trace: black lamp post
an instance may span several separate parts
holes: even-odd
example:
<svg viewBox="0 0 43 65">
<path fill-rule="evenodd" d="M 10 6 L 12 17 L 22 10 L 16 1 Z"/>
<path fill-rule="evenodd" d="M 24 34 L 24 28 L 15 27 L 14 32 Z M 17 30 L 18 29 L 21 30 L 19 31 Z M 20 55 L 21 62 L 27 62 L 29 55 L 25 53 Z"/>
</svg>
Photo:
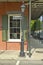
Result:
<svg viewBox="0 0 43 65">
<path fill-rule="evenodd" d="M 24 47 L 24 31 L 22 26 L 22 30 L 21 41 L 21 47 L 20 52 L 20 56 L 23 57 L 25 56 Z M 22 23 L 24 20 L 24 15 L 25 7 L 24 2 L 21 6 L 21 11 L 23 15 Z"/>
</svg>

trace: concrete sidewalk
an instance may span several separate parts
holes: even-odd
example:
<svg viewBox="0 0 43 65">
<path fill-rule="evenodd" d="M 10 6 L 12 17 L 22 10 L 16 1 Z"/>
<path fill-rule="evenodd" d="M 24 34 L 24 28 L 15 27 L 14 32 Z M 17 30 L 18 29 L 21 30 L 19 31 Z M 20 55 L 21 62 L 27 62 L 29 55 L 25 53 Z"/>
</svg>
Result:
<svg viewBox="0 0 43 65">
<path fill-rule="evenodd" d="M 0 59 L 10 59 L 14 60 L 12 59 L 19 60 L 43 60 L 43 48 L 39 49 L 41 48 L 36 48 L 38 49 L 32 49 L 31 53 L 32 51 L 32 54 L 30 58 L 29 55 L 26 54 L 29 52 L 25 51 L 25 57 L 20 57 L 19 54 L 20 56 L 20 51 L 14 50 L 1 50 L 0 53 Z"/>
</svg>

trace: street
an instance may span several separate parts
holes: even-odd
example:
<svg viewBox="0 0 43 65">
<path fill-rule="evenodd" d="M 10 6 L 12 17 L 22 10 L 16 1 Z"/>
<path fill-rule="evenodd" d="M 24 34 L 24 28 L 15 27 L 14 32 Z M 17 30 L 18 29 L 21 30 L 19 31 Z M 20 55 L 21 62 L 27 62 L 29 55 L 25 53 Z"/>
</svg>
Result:
<svg viewBox="0 0 43 65">
<path fill-rule="evenodd" d="M 13 60 L 7 59 L 9 60 L 2 59 L 4 60 L 0 60 L 0 65 L 43 65 L 43 61 L 34 61 L 30 60 L 32 61 L 28 60 L 15 60 L 11 59 Z"/>
</svg>

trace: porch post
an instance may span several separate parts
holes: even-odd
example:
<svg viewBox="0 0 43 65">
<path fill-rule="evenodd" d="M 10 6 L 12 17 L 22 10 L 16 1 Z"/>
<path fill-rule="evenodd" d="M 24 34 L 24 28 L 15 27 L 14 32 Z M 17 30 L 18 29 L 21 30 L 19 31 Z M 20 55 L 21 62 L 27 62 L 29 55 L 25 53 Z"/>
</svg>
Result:
<svg viewBox="0 0 43 65">
<path fill-rule="evenodd" d="M 43 21 L 43 14 L 42 16 L 42 23 Z M 42 31 L 43 29 L 43 23 L 42 25 Z"/>
<path fill-rule="evenodd" d="M 29 26 L 27 27 L 29 27 L 28 31 L 29 29 L 28 34 L 28 47 L 29 57 L 31 57 L 31 48 L 30 44 L 31 38 L 30 39 L 31 31 L 30 25 L 31 19 L 31 0 L 29 0 L 29 15 L 28 13 L 29 17 Z"/>
</svg>

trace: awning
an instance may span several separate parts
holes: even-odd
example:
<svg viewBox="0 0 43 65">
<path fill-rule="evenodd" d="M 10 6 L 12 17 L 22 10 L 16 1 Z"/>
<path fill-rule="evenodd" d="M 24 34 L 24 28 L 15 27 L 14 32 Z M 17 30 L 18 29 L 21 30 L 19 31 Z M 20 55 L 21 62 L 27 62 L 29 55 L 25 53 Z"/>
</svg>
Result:
<svg viewBox="0 0 43 65">
<path fill-rule="evenodd" d="M 23 1 L 27 2 L 29 0 L 0 0 L 0 2 L 18 2 Z"/>
<path fill-rule="evenodd" d="M 43 15 L 43 0 L 32 0 L 31 3 L 32 3 L 31 10 L 31 17 L 32 19 L 36 19 L 42 15 Z"/>
</svg>

